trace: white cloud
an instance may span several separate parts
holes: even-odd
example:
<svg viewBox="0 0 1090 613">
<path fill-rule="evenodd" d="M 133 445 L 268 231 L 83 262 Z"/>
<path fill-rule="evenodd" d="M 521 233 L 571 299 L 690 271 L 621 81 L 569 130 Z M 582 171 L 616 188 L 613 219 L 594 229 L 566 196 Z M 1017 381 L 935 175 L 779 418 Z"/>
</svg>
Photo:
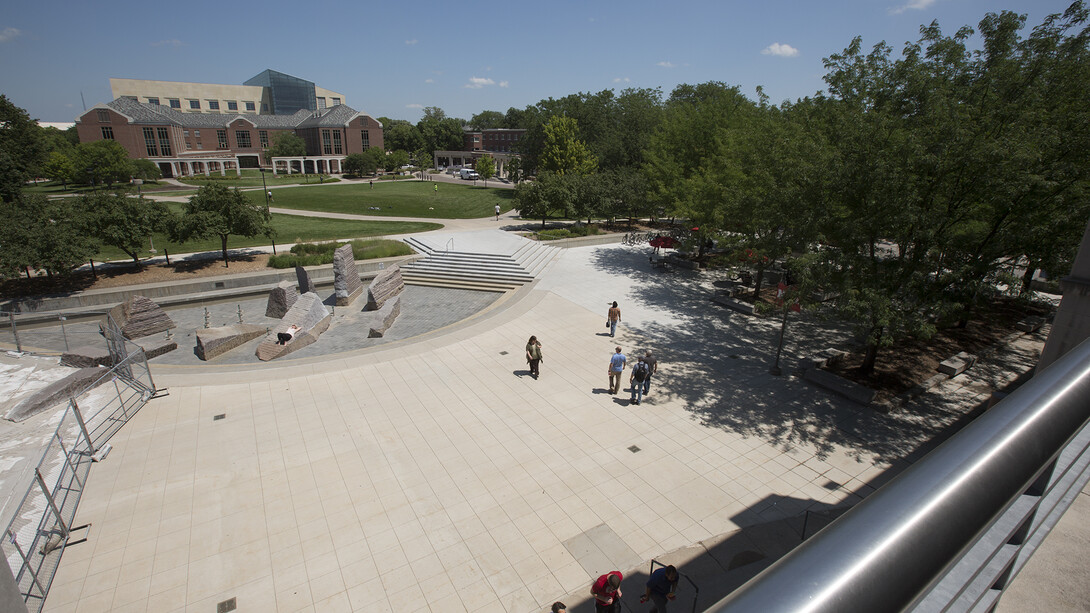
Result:
<svg viewBox="0 0 1090 613">
<path fill-rule="evenodd" d="M 434 83 L 434 79 L 429 78 L 425 80 L 425 83 L 430 83 L 428 84 Z"/>
<path fill-rule="evenodd" d="M 671 62 L 667 61 L 661 61 L 656 64 L 656 65 L 661 67 L 668 68 L 674 68 L 675 66 L 676 65 Z"/>
<path fill-rule="evenodd" d="M 182 40 L 174 39 L 165 39 L 167 40 L 162 40 L 151 43 L 151 46 L 160 47 L 162 46 L 177 47 L 183 46 Z"/>
<path fill-rule="evenodd" d="M 613 79 L 613 83 L 626 83 L 630 82 L 630 78 L 626 77 L 620 78 L 622 77 L 618 77 Z"/>
<path fill-rule="evenodd" d="M 405 40 L 405 44 L 408 45 L 414 45 L 418 43 L 418 39 L 408 39 L 410 40 Z"/>
<path fill-rule="evenodd" d="M 499 83 L 499 87 L 504 88 L 508 88 L 509 84 L 509 82 L 507 81 L 500 81 Z"/>
<path fill-rule="evenodd" d="M 22 33 L 19 29 L 11 27 L 7 27 L 0 31 L 0 43 L 8 42 L 21 35 Z"/>
<path fill-rule="evenodd" d="M 891 14 L 901 14 L 908 10 L 923 10 L 934 4 L 935 0 L 910 0 L 907 4 L 890 10 Z"/>
<path fill-rule="evenodd" d="M 471 77 L 468 83 L 463 87 L 466 88 L 477 89 L 482 88 L 487 85 L 494 85 L 495 83 L 492 79 L 488 78 Z"/>
<path fill-rule="evenodd" d="M 411 103 L 406 105 L 406 108 L 416 109 L 420 109 L 424 108 L 424 105 L 415 103 Z"/>
<path fill-rule="evenodd" d="M 773 55 L 783 57 L 796 57 L 800 52 L 795 48 L 787 44 L 783 44 L 776 42 L 761 51 L 762 54 L 769 55 Z"/>
</svg>

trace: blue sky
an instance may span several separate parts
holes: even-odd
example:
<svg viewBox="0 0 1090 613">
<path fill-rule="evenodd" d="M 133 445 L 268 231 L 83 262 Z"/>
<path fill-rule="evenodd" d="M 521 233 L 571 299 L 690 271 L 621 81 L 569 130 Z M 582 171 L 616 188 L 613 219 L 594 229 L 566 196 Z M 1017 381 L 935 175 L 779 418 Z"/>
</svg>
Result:
<svg viewBox="0 0 1090 613">
<path fill-rule="evenodd" d="M 937 19 L 946 34 L 965 24 L 975 26 L 986 13 L 1007 10 L 1028 15 L 1028 27 L 1068 8 L 1068 0 L 769 0 L 761 2 L 731 0 L 659 2 L 599 0 L 507 3 L 470 0 L 449 3 L 301 2 L 224 3 L 195 0 L 180 3 L 112 1 L 94 3 L 62 0 L 45 4 L 8 2 L 0 14 L 0 92 L 41 121 L 72 121 L 82 110 L 81 91 L 88 107 L 110 101 L 109 77 L 238 84 L 268 68 L 301 77 L 346 95 L 348 104 L 371 115 L 418 121 L 423 106 L 441 106 L 449 116 L 467 118 L 483 110 L 503 111 L 574 93 L 638 87 L 661 88 L 665 96 L 678 84 L 717 81 L 739 86 L 750 98 L 761 84 L 774 102 L 811 95 L 824 87 L 822 58 L 845 48 L 856 35 L 862 36 L 865 49 L 884 39 L 899 51 L 904 42 L 917 40 L 920 26 Z"/>
</svg>

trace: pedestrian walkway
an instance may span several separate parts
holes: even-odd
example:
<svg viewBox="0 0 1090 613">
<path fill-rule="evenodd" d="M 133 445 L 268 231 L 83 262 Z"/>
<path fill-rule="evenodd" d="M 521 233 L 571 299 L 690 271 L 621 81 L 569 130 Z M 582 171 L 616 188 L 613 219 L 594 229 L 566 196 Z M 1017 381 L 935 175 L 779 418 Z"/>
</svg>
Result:
<svg viewBox="0 0 1090 613">
<path fill-rule="evenodd" d="M 542 611 L 555 600 L 580 596 L 607 563 L 643 570 L 651 557 L 750 573 L 788 548 L 808 511 L 817 519 L 859 501 L 887 478 L 936 432 L 904 417 L 886 416 L 834 397 L 795 378 L 768 375 L 779 323 L 739 315 L 708 302 L 712 279 L 690 270 L 650 270 L 645 249 L 607 246 L 566 249 L 538 280 L 476 318 L 415 340 L 260 369 L 152 372 L 170 395 L 153 400 L 114 437 L 112 454 L 92 471 L 75 521 L 91 524 L 86 542 L 67 548 L 46 604 L 46 611 L 209 611 L 232 597 L 241 611 Z M 632 357 L 653 349 L 661 365 L 641 406 L 607 392 L 606 366 L 616 344 Z M 790 322 L 784 365 L 816 349 L 841 343 L 848 333 L 804 320 Z M 926 395 L 914 402 L 952 423 L 990 393 L 982 381 L 949 398 Z M 540 338 L 544 357 L 539 380 L 529 377 L 523 349 L 530 334 Z M 607 306 L 616 299 L 623 314 L 616 339 L 603 328 Z M 1014 355 L 1014 369 L 1043 337 L 1031 337 Z M 625 601 L 634 607 L 641 587 L 626 584 Z"/>
</svg>

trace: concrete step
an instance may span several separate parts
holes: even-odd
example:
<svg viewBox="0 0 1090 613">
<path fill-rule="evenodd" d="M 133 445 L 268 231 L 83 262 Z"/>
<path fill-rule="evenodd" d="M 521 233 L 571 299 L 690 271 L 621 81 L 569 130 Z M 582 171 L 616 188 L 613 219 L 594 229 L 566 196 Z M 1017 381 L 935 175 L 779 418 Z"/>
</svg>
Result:
<svg viewBox="0 0 1090 613">
<path fill-rule="evenodd" d="M 456 262 L 437 260 L 428 257 L 427 259 L 401 268 L 412 270 L 424 270 L 437 269 L 457 271 L 461 270 L 486 272 L 499 275 L 530 276 L 522 267 L 511 265 L 499 265 L 490 263 Z"/>
<path fill-rule="evenodd" d="M 458 278 L 476 280 L 487 282 L 493 281 L 502 283 L 523 284 L 532 282 L 534 278 L 527 275 L 494 274 L 476 269 L 454 269 L 432 268 L 414 268 L 410 269 L 402 269 L 402 274 L 404 278 L 410 275 L 435 277 L 440 278 Z"/>
<path fill-rule="evenodd" d="M 435 287 L 444 287 L 483 291 L 505 292 L 521 287 L 522 283 L 506 283 L 497 281 L 468 279 L 459 277 L 406 274 L 402 276 L 406 284 L 411 285 Z"/>
</svg>

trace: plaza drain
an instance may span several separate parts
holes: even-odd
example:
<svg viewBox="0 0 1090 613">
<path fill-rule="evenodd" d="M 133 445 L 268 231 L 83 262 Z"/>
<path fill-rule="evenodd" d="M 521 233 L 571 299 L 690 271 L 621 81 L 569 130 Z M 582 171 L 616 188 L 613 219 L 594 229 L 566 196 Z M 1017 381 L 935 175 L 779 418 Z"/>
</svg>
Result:
<svg viewBox="0 0 1090 613">
<path fill-rule="evenodd" d="M 498 353 L 501 355 L 508 355 L 508 351 L 502 351 Z"/>
<path fill-rule="evenodd" d="M 213 421 L 225 419 L 226 415 L 224 414 L 218 414 L 213 417 Z"/>
<path fill-rule="evenodd" d="M 217 613 L 227 613 L 233 611 L 237 609 L 237 605 L 236 598 L 231 598 L 231 599 L 218 603 L 216 608 Z"/>
<path fill-rule="evenodd" d="M 628 450 L 634 453 L 641 451 L 641 450 L 638 446 L 634 445 L 629 447 L 628 446 Z"/>
</svg>

